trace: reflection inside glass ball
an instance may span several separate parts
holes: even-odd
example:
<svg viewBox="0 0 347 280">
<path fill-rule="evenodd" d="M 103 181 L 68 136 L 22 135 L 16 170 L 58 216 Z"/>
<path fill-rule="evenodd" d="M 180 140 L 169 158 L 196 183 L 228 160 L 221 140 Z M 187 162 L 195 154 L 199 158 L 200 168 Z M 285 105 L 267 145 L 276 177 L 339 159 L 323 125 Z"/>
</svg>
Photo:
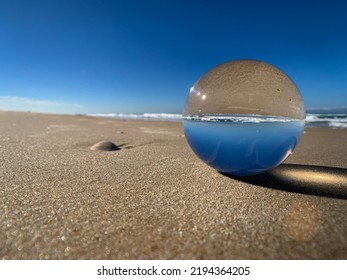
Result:
<svg viewBox="0 0 347 280">
<path fill-rule="evenodd" d="M 239 60 L 223 64 L 209 71 L 196 82 L 190 91 L 183 114 L 183 125 L 186 138 L 191 148 L 200 159 L 218 171 L 232 175 L 251 175 L 258 174 L 275 167 L 285 160 L 292 153 L 300 139 L 304 129 L 305 112 L 301 95 L 293 81 L 285 74 L 269 64 L 253 60 Z"/>
</svg>

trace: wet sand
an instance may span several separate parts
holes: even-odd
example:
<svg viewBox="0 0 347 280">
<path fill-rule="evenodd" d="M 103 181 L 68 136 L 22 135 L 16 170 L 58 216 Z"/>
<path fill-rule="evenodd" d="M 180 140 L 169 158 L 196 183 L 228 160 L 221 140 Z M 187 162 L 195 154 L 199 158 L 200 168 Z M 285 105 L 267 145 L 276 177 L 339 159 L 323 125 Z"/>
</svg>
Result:
<svg viewBox="0 0 347 280">
<path fill-rule="evenodd" d="M 267 174 L 255 177 L 241 178 L 224 176 L 201 162 L 190 149 L 185 140 L 180 122 L 138 121 L 128 121 L 86 117 L 26 113 L 0 112 L 0 258 L 5 259 L 347 259 L 347 155 L 346 151 L 347 129 L 308 128 L 293 155 L 279 168 Z M 110 151 L 90 150 L 91 146 L 103 140 L 115 143 L 120 150 Z"/>
</svg>

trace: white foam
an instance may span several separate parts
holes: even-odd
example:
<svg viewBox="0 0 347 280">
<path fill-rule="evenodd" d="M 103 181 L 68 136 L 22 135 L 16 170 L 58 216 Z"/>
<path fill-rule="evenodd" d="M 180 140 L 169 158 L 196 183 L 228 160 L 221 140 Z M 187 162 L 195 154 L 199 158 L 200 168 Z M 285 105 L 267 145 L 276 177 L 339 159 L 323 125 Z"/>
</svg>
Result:
<svg viewBox="0 0 347 280">
<path fill-rule="evenodd" d="M 329 127 L 336 128 L 347 128 L 347 123 L 345 122 L 332 122 L 334 123 L 329 123 Z"/>
<path fill-rule="evenodd" d="M 185 116 L 184 119 L 191 120 L 215 122 L 221 122 L 226 121 L 224 122 L 243 123 L 253 123 L 274 122 L 282 122 L 301 121 L 299 120 L 282 117 L 271 116 L 255 115 L 211 115 L 197 116 L 193 115 L 191 116 Z"/>
<path fill-rule="evenodd" d="M 181 121 L 183 115 L 179 114 L 161 113 L 152 113 L 134 114 L 114 113 L 109 113 L 105 114 L 101 113 L 99 114 L 88 114 L 89 116 L 100 117 L 111 118 L 124 119 L 145 120 L 162 120 Z"/>
<path fill-rule="evenodd" d="M 268 122 L 283 122 L 298 121 L 293 119 L 288 118 L 271 116 L 251 115 L 232 115 L 234 116 L 226 115 L 217 115 L 195 116 L 189 116 L 183 118 L 182 114 L 158 113 L 127 114 L 121 113 L 102 113 L 98 114 L 88 114 L 89 116 L 120 119 L 147 120 L 177 121 L 181 121 L 182 119 L 208 121 L 218 121 L 247 122 L 253 123 Z M 347 128 L 347 114 L 306 114 L 306 125 L 312 127 L 319 127 L 342 128 Z"/>
</svg>

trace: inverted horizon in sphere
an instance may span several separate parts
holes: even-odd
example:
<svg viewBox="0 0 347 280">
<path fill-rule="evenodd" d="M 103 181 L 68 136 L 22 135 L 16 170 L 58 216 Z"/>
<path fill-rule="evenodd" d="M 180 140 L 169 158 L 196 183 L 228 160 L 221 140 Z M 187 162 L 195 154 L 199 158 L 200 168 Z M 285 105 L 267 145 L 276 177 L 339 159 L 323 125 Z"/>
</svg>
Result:
<svg viewBox="0 0 347 280">
<path fill-rule="evenodd" d="M 280 164 L 291 154 L 299 141 L 305 125 L 305 111 L 302 97 L 299 90 L 291 79 L 284 73 L 270 64 L 254 60 L 236 60 L 219 65 L 206 73 L 194 84 L 188 96 L 183 114 L 183 122 L 184 130 L 188 143 L 199 158 L 207 164 L 219 171 L 232 175 L 246 176 L 262 173 Z"/>
</svg>

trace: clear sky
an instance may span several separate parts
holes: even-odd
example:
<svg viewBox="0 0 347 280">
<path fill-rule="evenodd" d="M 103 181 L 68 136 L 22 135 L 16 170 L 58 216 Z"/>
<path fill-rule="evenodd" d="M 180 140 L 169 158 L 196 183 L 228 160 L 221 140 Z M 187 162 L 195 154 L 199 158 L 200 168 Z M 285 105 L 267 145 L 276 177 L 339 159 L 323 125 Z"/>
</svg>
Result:
<svg viewBox="0 0 347 280">
<path fill-rule="evenodd" d="M 143 0 L 109 0 L 76 0 L 36 1 L 0 0 L 0 110 L 24 110 L 63 113 L 128 113 L 157 112 L 180 113 L 190 88 L 199 77 L 214 66 L 231 60 L 246 58 L 262 60 L 280 68 L 294 80 L 303 95 L 306 107 L 347 107 L 347 0 L 322 0 L 258 0 L 231 1 L 213 0 Z"/>
</svg>

